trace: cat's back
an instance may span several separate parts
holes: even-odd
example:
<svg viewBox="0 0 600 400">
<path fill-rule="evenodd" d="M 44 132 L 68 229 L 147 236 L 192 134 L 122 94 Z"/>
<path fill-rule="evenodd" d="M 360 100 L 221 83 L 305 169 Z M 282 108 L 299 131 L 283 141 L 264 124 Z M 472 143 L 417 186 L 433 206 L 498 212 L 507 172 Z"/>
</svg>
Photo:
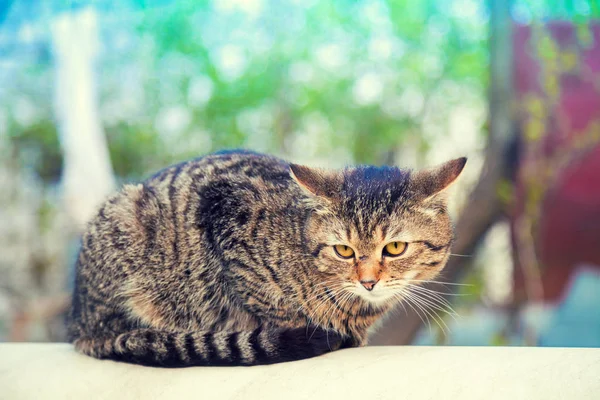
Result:
<svg viewBox="0 0 600 400">
<path fill-rule="evenodd" d="M 175 190 L 179 186 L 178 181 L 182 178 L 189 183 L 196 183 L 200 185 L 205 185 L 213 181 L 228 180 L 233 183 L 247 183 L 259 186 L 288 186 L 291 182 L 288 163 L 276 157 L 268 155 L 245 150 L 228 150 L 214 153 L 167 167 L 147 179 L 142 184 L 156 188 L 171 187 L 175 184 Z"/>
<path fill-rule="evenodd" d="M 288 163 L 275 157 L 245 150 L 231 150 L 214 153 L 197 159 L 184 162 L 165 168 L 143 182 L 144 190 L 151 192 L 164 207 L 172 210 L 179 214 L 187 214 L 191 212 L 214 213 L 216 209 L 225 207 L 229 210 L 242 206 L 244 201 L 258 202 L 265 201 L 274 206 L 300 194 L 290 175 Z M 190 210 L 195 204 L 202 209 Z"/>
<path fill-rule="evenodd" d="M 290 177 L 288 163 L 273 156 L 242 150 L 234 150 L 215 153 L 167 167 L 140 183 L 127 185 L 107 199 L 90 223 L 84 236 L 84 247 L 90 252 L 101 251 L 105 254 L 111 250 L 135 250 L 138 244 L 147 247 L 149 241 L 158 244 L 173 243 L 179 241 L 178 233 L 191 231 L 209 225 L 222 224 L 224 220 L 237 219 L 238 224 L 243 224 L 247 214 L 254 210 L 265 208 L 274 209 L 284 207 L 302 195 Z"/>
<path fill-rule="evenodd" d="M 251 234 L 251 228 L 264 219 L 283 218 L 292 213 L 301 202 L 303 195 L 301 191 L 291 178 L 288 163 L 272 156 L 246 151 L 226 151 L 209 155 L 202 158 L 174 166 L 166 170 L 166 174 L 158 174 L 146 183 L 149 187 L 154 187 L 163 194 L 162 198 L 169 203 L 174 215 L 174 232 L 183 227 L 184 233 L 197 232 L 211 247 L 213 241 L 221 242 L 235 231 L 237 235 Z"/>
</svg>

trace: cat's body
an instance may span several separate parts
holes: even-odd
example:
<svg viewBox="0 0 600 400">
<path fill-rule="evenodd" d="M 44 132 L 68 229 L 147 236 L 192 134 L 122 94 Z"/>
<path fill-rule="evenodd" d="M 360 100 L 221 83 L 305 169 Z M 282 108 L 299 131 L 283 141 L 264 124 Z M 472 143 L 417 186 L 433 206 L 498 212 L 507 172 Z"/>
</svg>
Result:
<svg viewBox="0 0 600 400">
<path fill-rule="evenodd" d="M 445 265 L 452 234 L 443 199 L 436 199 L 436 193 L 455 179 L 464 164 L 453 166 L 442 184 L 423 175 L 412 178 L 409 172 L 393 168 L 364 168 L 335 173 L 294 166 L 270 156 L 247 152 L 225 152 L 166 168 L 142 184 L 126 186 L 102 206 L 84 234 L 78 262 L 69 333 L 79 351 L 96 357 L 163 366 L 264 364 L 310 357 L 343 347 L 365 345 L 369 328 L 394 305 L 395 292 L 387 294 L 374 285 L 387 280 L 391 291 L 402 273 L 410 272 L 411 278 L 430 279 Z M 419 275 L 400 262 L 396 256 L 388 266 L 380 244 L 396 230 L 409 245 L 424 271 Z M 331 248 L 340 242 L 357 257 L 352 261 Z M 417 196 L 419 180 L 430 192 Z M 427 220 L 442 219 L 428 230 Z M 378 252 L 380 261 L 369 259 Z M 402 214 L 402 222 L 395 221 Z"/>
</svg>

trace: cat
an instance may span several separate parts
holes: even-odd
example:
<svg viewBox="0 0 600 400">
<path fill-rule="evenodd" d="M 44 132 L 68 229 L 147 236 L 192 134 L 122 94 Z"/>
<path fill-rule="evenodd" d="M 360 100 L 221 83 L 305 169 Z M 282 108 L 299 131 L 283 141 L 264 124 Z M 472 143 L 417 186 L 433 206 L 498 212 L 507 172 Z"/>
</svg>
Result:
<svg viewBox="0 0 600 400">
<path fill-rule="evenodd" d="M 466 158 L 457 159 L 430 169 L 414 172 L 394 167 L 361 166 L 342 170 L 326 170 L 291 164 L 271 156 L 248 151 L 225 151 L 168 167 L 139 185 L 126 185 L 104 203 L 86 228 L 76 264 L 75 286 L 69 318 L 69 336 L 77 351 L 90 356 L 145 365 L 169 367 L 268 364 L 314 357 L 336 349 L 366 345 L 369 328 L 400 301 L 406 284 L 433 279 L 443 268 L 449 257 L 453 231 L 446 205 L 446 189 L 457 178 L 465 166 Z"/>
</svg>

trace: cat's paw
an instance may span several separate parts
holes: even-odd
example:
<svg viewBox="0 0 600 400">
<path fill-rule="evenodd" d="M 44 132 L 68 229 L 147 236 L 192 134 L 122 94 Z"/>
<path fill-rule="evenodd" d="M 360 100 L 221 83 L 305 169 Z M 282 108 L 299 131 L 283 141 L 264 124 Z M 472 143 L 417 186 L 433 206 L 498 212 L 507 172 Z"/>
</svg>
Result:
<svg viewBox="0 0 600 400">
<path fill-rule="evenodd" d="M 366 345 L 366 340 L 362 340 L 356 337 L 346 337 L 343 341 L 340 347 L 340 349 L 362 347 Z"/>
<path fill-rule="evenodd" d="M 339 350 L 342 346 L 347 337 L 336 332 L 313 326 L 309 326 L 301 328 L 287 329 L 283 331 L 280 337 L 280 344 L 285 348 L 289 355 L 294 354 L 296 359 L 318 356 L 332 351 Z"/>
</svg>

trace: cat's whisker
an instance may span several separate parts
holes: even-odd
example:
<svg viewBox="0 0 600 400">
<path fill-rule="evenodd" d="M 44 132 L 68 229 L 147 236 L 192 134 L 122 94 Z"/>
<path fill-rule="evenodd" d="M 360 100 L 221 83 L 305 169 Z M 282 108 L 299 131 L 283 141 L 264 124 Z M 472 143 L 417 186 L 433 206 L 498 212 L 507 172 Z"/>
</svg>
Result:
<svg viewBox="0 0 600 400">
<path fill-rule="evenodd" d="M 324 287 L 328 287 L 326 288 L 333 289 L 338 288 L 342 286 L 342 283 L 330 282 L 326 282 L 328 283 L 323 283 L 312 286 L 314 291 L 307 296 L 310 296 L 306 298 L 306 301 L 309 301 L 309 299 L 313 299 L 314 297 L 319 295 L 323 293 L 321 290 L 314 290 L 315 289 L 321 289 Z M 302 300 L 301 295 L 301 293 L 297 293 L 292 296 L 288 298 L 294 300 Z"/>
<path fill-rule="evenodd" d="M 454 311 L 450 303 L 446 299 L 439 295 L 435 293 L 431 293 L 426 291 L 422 288 L 418 286 L 409 286 L 410 289 L 417 293 L 421 296 L 428 299 L 432 302 L 438 307 L 442 307 L 442 308 Z"/>
<path fill-rule="evenodd" d="M 333 326 L 333 324 L 331 324 L 331 318 L 334 315 L 336 302 L 333 302 L 329 309 L 325 312 L 324 317 L 324 318 L 326 322 L 326 327 L 328 328 L 330 324 Z M 339 304 L 337 304 L 338 307 L 343 310 L 343 299 L 347 297 L 349 294 L 351 295 L 348 290 L 343 289 L 341 293 L 342 297 L 339 299 Z"/>
<path fill-rule="evenodd" d="M 430 293 L 433 293 L 442 297 L 445 296 L 467 296 L 470 294 L 460 293 L 444 292 L 436 290 L 420 285 L 414 285 Z M 407 284 L 412 285 L 412 283 L 407 282 Z"/>
<path fill-rule="evenodd" d="M 331 303 L 328 308 L 327 308 L 323 314 L 323 319 L 325 323 L 325 326 L 328 327 L 329 321 L 329 313 L 335 311 L 335 307 L 338 306 L 339 308 L 339 305 L 337 305 L 337 296 L 335 295 L 339 294 L 344 295 L 345 293 L 345 289 L 343 289 L 338 293 L 334 295 L 332 295 L 331 302 Z"/>
<path fill-rule="evenodd" d="M 331 297 L 328 299 L 331 300 L 331 304 L 329 306 L 322 315 L 323 315 L 323 319 L 327 327 L 328 319 L 328 314 L 330 310 L 334 310 L 336 308 L 334 308 L 337 304 L 337 295 L 340 294 L 344 294 L 346 289 L 342 289 L 334 293 L 331 293 Z"/>
<path fill-rule="evenodd" d="M 436 306 L 441 307 L 448 307 L 451 305 L 446 301 L 440 296 L 436 294 L 434 294 L 421 290 L 423 288 L 421 288 L 417 286 L 407 286 L 407 289 L 419 294 L 421 296 L 431 300 Z"/>
<path fill-rule="evenodd" d="M 327 304 L 327 301 L 331 301 L 332 300 L 325 292 L 324 294 L 325 297 L 318 302 L 313 308 L 312 306 L 312 311 L 310 314 L 310 318 L 315 321 L 322 323 L 325 322 L 323 318 L 316 319 L 317 315 L 321 307 Z M 340 293 L 344 290 L 344 288 L 340 288 L 330 293 L 333 297 L 335 300 L 335 296 Z M 322 317 L 325 314 L 321 314 Z M 314 324 L 317 325 L 319 324 Z M 313 334 L 314 336 L 314 331 Z M 312 339 L 312 334 L 311 337 Z"/>
<path fill-rule="evenodd" d="M 430 321 L 433 320 L 439 325 L 439 324 L 432 314 L 427 309 L 419 300 L 416 296 L 414 297 L 410 296 L 411 299 L 417 307 L 423 311 L 423 313 L 427 315 L 427 319 L 429 324 L 430 333 L 431 335 L 432 331 Z"/>
<path fill-rule="evenodd" d="M 393 296 L 389 299 L 387 303 L 392 306 L 396 305 L 398 303 L 401 305 L 406 315 L 407 311 L 406 308 L 404 304 L 404 294 L 405 293 L 401 292 L 399 293 L 393 293 Z"/>
<path fill-rule="evenodd" d="M 318 291 L 318 292 L 312 294 L 308 297 L 304 299 L 303 299 L 299 297 L 295 298 L 291 298 L 290 300 L 294 300 L 304 304 L 299 307 L 302 307 L 310 303 L 327 295 L 326 294 L 325 292 Z M 329 289 L 336 290 L 340 288 L 341 287 L 333 287 Z"/>
<path fill-rule="evenodd" d="M 351 299 L 357 297 L 357 294 L 349 290 L 347 291 L 347 295 L 343 300 L 342 306 L 344 307 L 348 306 L 348 310 L 349 309 L 353 306 L 350 304 L 349 304 Z"/>
<path fill-rule="evenodd" d="M 405 294 L 404 298 L 406 299 L 408 305 L 414 304 L 426 317 L 429 329 L 430 334 L 432 334 L 431 328 L 431 324 L 429 322 L 429 318 L 433 319 L 437 324 L 441 327 L 439 323 L 436 318 L 432 314 L 432 313 L 428 311 L 426 306 L 418 296 L 408 288 L 407 289 L 404 294 Z M 419 316 L 419 312 L 413 307 L 412 308 Z"/>
<path fill-rule="evenodd" d="M 429 310 L 427 308 L 428 303 L 424 301 L 424 299 L 417 294 L 413 292 L 411 297 L 414 302 L 420 305 L 420 308 L 432 318 L 440 328 L 446 336 L 449 332 L 449 328 L 445 322 L 440 316 Z"/>
<path fill-rule="evenodd" d="M 474 256 L 472 255 L 465 255 L 461 254 L 449 253 L 450 256 L 460 257 L 464 257 L 469 258 Z"/>
<path fill-rule="evenodd" d="M 422 293 L 414 292 L 414 296 L 420 300 L 423 304 L 428 306 L 434 310 L 440 311 L 445 313 L 449 315 L 456 321 L 460 316 L 449 306 L 445 305 L 441 306 L 432 299 L 427 297 Z"/>
<path fill-rule="evenodd" d="M 436 323 L 440 328 L 443 334 L 446 336 L 450 334 L 450 329 L 442 317 L 438 314 L 431 310 L 427 311 L 431 316 L 431 317 Z"/>
<path fill-rule="evenodd" d="M 447 336 L 450 334 L 450 329 L 446 323 L 445 323 L 444 319 L 434 312 L 426 309 L 425 306 L 424 307 L 427 311 L 427 312 L 438 326 L 444 335 Z"/>
<path fill-rule="evenodd" d="M 336 301 L 332 304 L 331 311 L 331 315 L 330 313 L 329 318 L 328 325 L 329 323 L 331 318 L 334 314 L 336 309 L 335 306 L 337 305 L 338 309 L 345 310 L 345 303 L 351 298 L 356 295 L 346 288 L 345 288 L 338 292 L 342 295 L 334 300 Z"/>
<path fill-rule="evenodd" d="M 300 299 L 298 295 L 297 299 L 303 301 L 304 303 L 308 303 L 323 296 L 326 296 L 326 290 L 317 290 L 316 292 L 311 294 L 308 298 L 304 299 Z M 345 284 L 341 283 L 337 283 L 337 284 L 330 285 L 325 287 L 326 289 L 333 290 L 338 290 L 347 287 Z"/>
<path fill-rule="evenodd" d="M 463 286 L 470 287 L 474 285 L 472 284 L 456 283 L 452 282 L 448 282 L 429 280 L 419 280 L 411 279 L 406 281 L 414 282 L 418 282 L 431 283 L 444 285 L 459 286 Z"/>
<path fill-rule="evenodd" d="M 430 332 L 431 334 L 431 326 L 428 319 L 425 316 L 425 319 L 422 317 L 420 312 L 413 306 L 413 302 L 407 294 L 409 293 L 404 293 L 404 294 L 401 298 L 401 300 L 405 300 L 406 304 L 416 313 L 424 325 L 428 324 Z"/>
<path fill-rule="evenodd" d="M 434 310 L 440 311 L 451 316 L 456 322 L 458 317 L 460 319 L 460 315 L 453 309 L 449 306 L 445 307 L 441 307 L 435 304 L 431 304 L 432 300 L 425 298 L 423 293 L 415 292 L 415 296 L 425 303 L 425 304 L 429 304 L 432 308 L 434 313 L 444 325 L 447 329 L 449 334 L 450 330 L 448 326 L 445 322 L 442 316 L 438 315 Z"/>
<path fill-rule="evenodd" d="M 318 299 L 315 305 L 309 308 L 311 308 L 312 309 L 310 314 L 308 315 L 314 316 L 319 310 L 322 306 L 326 304 L 329 299 L 324 293 L 324 297 Z"/>
<path fill-rule="evenodd" d="M 417 286 L 429 292 L 430 293 L 434 293 L 443 297 L 446 296 L 467 296 L 470 294 L 458 293 L 446 292 L 438 291 L 428 288 L 421 286 Z M 411 283 L 407 282 L 402 282 L 404 283 L 393 284 L 389 284 L 386 288 L 393 289 L 403 289 L 407 287 Z"/>
<path fill-rule="evenodd" d="M 398 293 L 396 297 L 395 295 L 390 301 L 394 305 L 398 302 L 399 302 L 403 309 L 406 315 L 407 313 L 408 315 L 408 310 L 404 304 L 408 304 L 408 302 L 405 297 L 404 293 Z M 397 308 L 392 309 L 397 311 Z M 424 321 L 422 325 L 425 325 Z M 411 307 L 413 310 L 414 312 L 414 308 Z"/>
<path fill-rule="evenodd" d="M 406 296 L 408 303 L 409 304 L 413 303 L 415 307 L 422 312 L 426 322 L 430 333 L 431 335 L 433 331 L 430 320 L 430 316 L 424 309 L 412 296 L 408 295 Z"/>
<path fill-rule="evenodd" d="M 318 324 L 324 325 L 327 330 L 327 322 L 325 317 L 325 313 L 324 313 L 319 316 L 320 317 L 317 324 L 315 324 L 315 328 L 312 333 L 308 339 L 309 342 L 312 338 L 312 337 L 319 327 Z M 320 308 L 324 305 L 326 306 L 326 304 L 327 300 L 331 300 L 328 295 L 327 297 L 322 300 L 314 309 L 312 314 L 310 315 L 317 316 L 316 314 Z M 333 296 L 335 296 L 335 294 L 339 292 L 338 290 L 338 292 L 334 292 Z M 326 312 L 329 310 L 327 308 Z M 330 305 L 330 307 L 332 306 L 334 305 Z"/>
<path fill-rule="evenodd" d="M 306 299 L 302 299 L 299 293 L 289 299 L 289 301 L 296 301 L 301 304 L 298 308 L 296 315 L 305 307 L 310 307 L 310 303 L 316 299 L 326 295 L 325 291 L 317 291 L 316 293 L 312 293 Z M 328 286 L 327 287 L 333 290 L 336 290 L 345 287 L 343 283 L 339 283 Z"/>
<path fill-rule="evenodd" d="M 438 292 L 430 290 L 421 286 L 410 284 L 408 284 L 408 286 L 421 293 L 425 296 L 432 299 L 433 300 L 437 303 L 438 303 L 442 306 L 450 308 L 452 308 L 450 303 Z"/>
</svg>

